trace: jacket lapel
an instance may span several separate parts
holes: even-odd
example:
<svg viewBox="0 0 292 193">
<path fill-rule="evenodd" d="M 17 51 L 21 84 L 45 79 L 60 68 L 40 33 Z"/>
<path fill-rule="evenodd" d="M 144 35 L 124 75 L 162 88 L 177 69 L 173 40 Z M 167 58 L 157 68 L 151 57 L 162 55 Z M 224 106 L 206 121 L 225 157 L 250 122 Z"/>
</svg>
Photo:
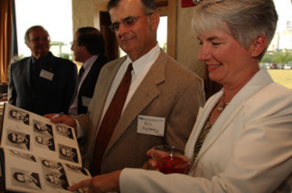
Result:
<svg viewBox="0 0 292 193">
<path fill-rule="evenodd" d="M 29 59 L 25 61 L 26 63 L 24 68 L 25 72 L 23 74 L 24 78 L 27 83 L 27 84 L 31 91 L 32 90 L 33 90 L 31 79 L 31 72 L 30 67 L 32 64 L 32 60 L 31 58 L 32 56 L 28 58 Z"/>
<path fill-rule="evenodd" d="M 160 55 L 152 66 L 149 71 L 140 84 L 134 94 L 130 100 L 121 117 L 118 123 L 111 139 L 107 148 L 106 152 L 108 151 L 127 129 L 130 125 L 137 117 L 144 108 L 154 99 L 159 95 L 159 90 L 157 89 L 157 85 L 165 81 L 165 66 L 167 61 L 167 57 L 165 53 L 161 51 Z"/>
<path fill-rule="evenodd" d="M 243 107 L 243 105 L 239 103 L 240 104 L 236 105 L 236 108 L 228 108 L 230 109 L 225 108 L 221 115 L 218 118 L 212 127 L 212 128 L 207 137 L 198 155 L 194 165 L 196 165 L 202 154 L 204 154 L 204 152 L 208 150 L 221 134 L 233 120 L 236 115 L 237 117 L 237 115 Z M 216 102 L 214 106 L 212 107 L 214 107 L 219 99 L 215 100 L 214 101 Z M 204 124 L 203 124 L 201 128 L 203 128 Z M 207 117 L 204 118 L 207 119 Z"/>
<path fill-rule="evenodd" d="M 197 120 L 194 126 L 191 134 L 186 145 L 185 152 L 185 154 L 189 157 L 193 157 L 195 144 L 200 134 L 200 133 L 204 126 L 206 121 L 217 102 L 219 100 L 223 93 L 223 91 L 222 90 L 208 100 L 204 107 L 205 108 L 200 108 L 196 119 Z"/>
</svg>

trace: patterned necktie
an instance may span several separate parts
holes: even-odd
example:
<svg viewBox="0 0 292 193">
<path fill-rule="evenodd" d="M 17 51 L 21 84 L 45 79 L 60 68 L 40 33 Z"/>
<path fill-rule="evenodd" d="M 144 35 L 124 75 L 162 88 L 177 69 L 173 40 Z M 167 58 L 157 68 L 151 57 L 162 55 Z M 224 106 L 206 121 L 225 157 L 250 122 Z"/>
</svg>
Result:
<svg viewBox="0 0 292 193">
<path fill-rule="evenodd" d="M 100 174 L 102 158 L 105 151 L 112 135 L 120 117 L 127 95 L 131 82 L 131 78 L 132 64 L 130 63 L 124 76 L 106 112 L 100 126 L 97 137 L 96 137 L 94 149 L 92 157 L 91 175 L 93 176 L 98 175 Z"/>
</svg>

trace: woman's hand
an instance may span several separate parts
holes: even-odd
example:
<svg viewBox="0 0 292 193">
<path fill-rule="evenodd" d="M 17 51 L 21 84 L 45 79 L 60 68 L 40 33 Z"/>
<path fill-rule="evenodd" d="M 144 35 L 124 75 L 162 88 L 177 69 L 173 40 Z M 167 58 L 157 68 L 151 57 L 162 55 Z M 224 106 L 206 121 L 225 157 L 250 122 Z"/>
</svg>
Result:
<svg viewBox="0 0 292 193">
<path fill-rule="evenodd" d="M 67 188 L 71 191 L 79 190 L 77 189 L 84 188 L 88 188 L 88 193 L 96 193 L 115 192 L 119 192 L 120 190 L 119 183 L 119 179 L 121 171 L 121 170 L 103 175 L 99 175 L 87 180 L 84 180 L 72 186 L 71 186 Z"/>
</svg>

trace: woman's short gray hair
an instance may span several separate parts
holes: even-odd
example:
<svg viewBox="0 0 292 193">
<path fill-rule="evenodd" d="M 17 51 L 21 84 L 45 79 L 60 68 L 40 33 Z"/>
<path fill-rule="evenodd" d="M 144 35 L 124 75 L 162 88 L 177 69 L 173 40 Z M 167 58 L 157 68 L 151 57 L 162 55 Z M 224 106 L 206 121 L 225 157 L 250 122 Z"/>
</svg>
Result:
<svg viewBox="0 0 292 193">
<path fill-rule="evenodd" d="M 219 29 L 231 34 L 239 43 L 241 45 L 246 48 L 252 43 L 252 41 L 260 35 L 265 35 L 268 40 L 266 48 L 263 53 L 259 57 L 260 60 L 262 58 L 270 43 L 274 35 L 277 23 L 278 17 L 274 4 L 273 0 L 204 0 L 198 4 L 198 6 L 194 8 L 195 11 L 192 23 L 194 29 L 197 34 L 203 33 L 215 29 Z"/>
</svg>

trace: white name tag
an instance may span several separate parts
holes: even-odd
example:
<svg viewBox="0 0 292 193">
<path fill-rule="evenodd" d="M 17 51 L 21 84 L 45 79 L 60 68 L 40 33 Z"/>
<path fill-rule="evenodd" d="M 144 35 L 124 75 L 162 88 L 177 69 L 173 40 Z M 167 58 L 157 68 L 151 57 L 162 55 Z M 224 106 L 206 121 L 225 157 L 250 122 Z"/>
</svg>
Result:
<svg viewBox="0 0 292 193">
<path fill-rule="evenodd" d="M 40 77 L 44 78 L 48 80 L 52 81 L 54 74 L 48 71 L 42 69 L 40 73 Z"/>
<path fill-rule="evenodd" d="M 138 118 L 138 124 L 137 133 L 152 135 L 159 136 L 164 136 L 165 124 L 165 118 L 158 117 L 148 116 L 139 115 Z"/>
<path fill-rule="evenodd" d="M 82 105 L 86 107 L 88 107 L 90 103 L 91 99 L 91 98 L 83 96 L 82 97 Z"/>
</svg>

